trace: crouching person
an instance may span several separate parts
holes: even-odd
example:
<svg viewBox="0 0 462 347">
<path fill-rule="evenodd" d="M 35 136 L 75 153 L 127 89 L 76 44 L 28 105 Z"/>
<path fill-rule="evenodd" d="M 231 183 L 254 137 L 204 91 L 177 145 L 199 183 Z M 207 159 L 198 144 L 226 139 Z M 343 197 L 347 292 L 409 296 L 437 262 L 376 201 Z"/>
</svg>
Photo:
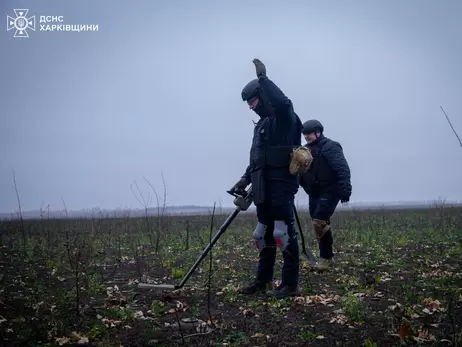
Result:
<svg viewBox="0 0 462 347">
<path fill-rule="evenodd" d="M 334 212 L 339 202 L 344 203 L 348 202 L 350 198 L 352 190 L 350 179 L 350 169 L 343 153 L 342 147 L 339 143 L 328 138 L 323 135 L 324 129 L 323 125 L 317 120 L 309 120 L 304 123 L 302 132 L 307 142 L 306 146 L 311 152 L 313 158 L 310 166 L 306 173 L 300 176 L 300 184 L 304 190 L 309 196 L 309 210 L 315 235 L 319 244 L 320 259 L 314 268 L 320 270 L 325 270 L 330 268 L 333 263 L 333 237 L 330 219 Z"/>
</svg>

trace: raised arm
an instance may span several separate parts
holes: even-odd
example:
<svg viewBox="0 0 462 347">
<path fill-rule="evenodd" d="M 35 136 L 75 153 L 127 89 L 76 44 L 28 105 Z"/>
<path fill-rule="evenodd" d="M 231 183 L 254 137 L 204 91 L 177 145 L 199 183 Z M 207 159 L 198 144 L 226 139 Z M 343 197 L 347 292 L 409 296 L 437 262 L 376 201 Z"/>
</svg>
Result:
<svg viewBox="0 0 462 347">
<path fill-rule="evenodd" d="M 256 72 L 259 82 L 261 88 L 268 100 L 276 110 L 290 106 L 291 106 L 291 102 L 289 99 L 274 82 L 267 77 L 266 72 L 266 68 L 264 64 L 258 59 L 254 59 L 253 62 L 256 68 Z"/>
</svg>

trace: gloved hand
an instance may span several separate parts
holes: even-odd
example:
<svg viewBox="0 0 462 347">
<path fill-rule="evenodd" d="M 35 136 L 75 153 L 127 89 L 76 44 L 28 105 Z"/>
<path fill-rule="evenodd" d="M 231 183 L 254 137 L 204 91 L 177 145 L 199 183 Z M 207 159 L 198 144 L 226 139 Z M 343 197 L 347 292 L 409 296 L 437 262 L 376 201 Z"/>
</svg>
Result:
<svg viewBox="0 0 462 347">
<path fill-rule="evenodd" d="M 266 75 L 266 69 L 265 65 L 258 59 L 257 58 L 253 59 L 253 61 L 254 64 L 256 69 L 256 73 L 257 77 L 260 77 L 262 75 Z"/>
<path fill-rule="evenodd" d="M 349 202 L 350 198 L 349 196 L 345 196 L 340 199 L 342 200 L 340 200 L 342 204 Z"/>
<path fill-rule="evenodd" d="M 249 183 L 245 178 L 241 178 L 231 189 L 232 192 L 234 192 L 238 191 L 243 190 L 247 187 Z"/>
</svg>

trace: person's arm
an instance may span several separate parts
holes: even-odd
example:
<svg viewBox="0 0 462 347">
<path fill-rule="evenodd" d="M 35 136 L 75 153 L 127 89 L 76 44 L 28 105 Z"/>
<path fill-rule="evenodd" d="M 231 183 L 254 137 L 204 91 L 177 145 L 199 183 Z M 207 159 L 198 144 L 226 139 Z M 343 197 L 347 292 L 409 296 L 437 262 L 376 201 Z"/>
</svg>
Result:
<svg viewBox="0 0 462 347">
<path fill-rule="evenodd" d="M 255 66 L 256 70 L 256 74 L 258 78 L 260 86 L 265 96 L 271 104 L 276 111 L 286 108 L 292 105 L 291 101 L 273 81 L 267 77 L 266 72 L 266 68 L 264 64 L 258 59 L 254 59 L 253 62 Z"/>
<path fill-rule="evenodd" d="M 343 200 L 348 201 L 351 195 L 352 191 L 351 180 L 350 182 L 351 176 L 350 169 L 347 161 L 344 155 L 343 150 L 340 144 L 335 141 L 333 141 L 322 149 L 322 154 L 326 159 L 328 163 L 336 175 L 338 184 L 341 190 L 340 193 L 340 198 Z"/>
<path fill-rule="evenodd" d="M 269 79 L 266 75 L 259 76 L 259 83 L 261 88 L 268 100 L 274 108 L 276 112 L 277 111 L 288 107 L 291 103 L 289 99 L 273 81 Z"/>
</svg>

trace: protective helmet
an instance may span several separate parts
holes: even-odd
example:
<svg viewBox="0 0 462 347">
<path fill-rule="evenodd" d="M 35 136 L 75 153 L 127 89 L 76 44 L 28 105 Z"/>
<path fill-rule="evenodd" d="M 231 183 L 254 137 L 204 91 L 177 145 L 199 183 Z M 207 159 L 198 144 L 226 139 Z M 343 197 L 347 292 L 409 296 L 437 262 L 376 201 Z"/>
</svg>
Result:
<svg viewBox="0 0 462 347">
<path fill-rule="evenodd" d="M 323 125 L 318 120 L 315 119 L 309 120 L 304 123 L 303 124 L 302 134 L 308 134 L 314 132 L 318 132 L 323 133 L 324 129 Z"/>
<path fill-rule="evenodd" d="M 248 101 L 256 96 L 258 96 L 260 91 L 260 87 L 258 79 L 254 79 L 249 82 L 243 89 L 241 93 L 242 100 L 244 101 Z"/>
</svg>

